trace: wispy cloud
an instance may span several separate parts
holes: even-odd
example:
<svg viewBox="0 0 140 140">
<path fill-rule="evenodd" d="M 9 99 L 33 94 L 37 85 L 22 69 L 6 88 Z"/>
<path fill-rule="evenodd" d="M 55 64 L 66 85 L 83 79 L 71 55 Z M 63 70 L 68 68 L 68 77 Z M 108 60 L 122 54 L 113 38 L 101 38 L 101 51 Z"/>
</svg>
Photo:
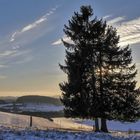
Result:
<svg viewBox="0 0 140 140">
<path fill-rule="evenodd" d="M 119 24 L 121 24 L 119 23 L 125 20 L 125 17 L 117 17 L 113 19 L 112 19 L 107 22 L 110 26 L 111 25 L 115 26 L 116 25 L 117 26 Z"/>
<path fill-rule="evenodd" d="M 107 15 L 102 18 L 105 20 L 106 20 L 112 16 L 113 15 Z"/>
<path fill-rule="evenodd" d="M 62 37 L 62 39 L 58 39 L 58 40 L 55 41 L 51 44 L 54 46 L 62 45 L 62 40 L 63 39 L 65 41 L 71 43 L 73 43 L 71 39 L 66 36 Z"/>
<path fill-rule="evenodd" d="M 117 27 L 118 29 L 118 33 L 120 36 L 120 43 L 121 45 L 134 44 L 140 43 L 140 18 L 136 18 L 138 19 L 129 20 L 131 21 L 124 22 Z"/>
<path fill-rule="evenodd" d="M 11 56 L 17 52 L 17 50 L 7 50 L 2 53 L 0 53 L 0 57 Z"/>
<path fill-rule="evenodd" d="M 124 16 L 120 17 L 116 17 L 109 20 L 107 20 L 107 24 L 111 25 L 112 26 L 117 28 L 117 32 L 119 36 L 120 34 L 120 41 L 119 45 L 124 46 L 129 44 L 130 45 L 140 43 L 140 17 L 138 17 L 138 18 L 126 21 L 126 17 Z M 61 39 L 59 39 L 55 41 L 51 44 L 55 46 L 59 45 L 62 45 L 62 43 Z M 64 40 L 69 42 L 71 41 L 70 38 L 68 38 L 64 36 L 65 37 L 62 37 Z M 111 17 L 111 15 L 108 15 L 102 18 L 105 20 Z"/>
<path fill-rule="evenodd" d="M 53 8 L 47 13 L 37 20 L 32 23 L 29 24 L 25 26 L 21 29 L 16 31 L 12 34 L 10 38 L 10 42 L 16 41 L 15 40 L 16 38 L 20 36 L 24 33 L 32 30 L 36 28 L 42 24 L 43 22 L 47 21 L 48 16 L 52 15 L 56 10 L 58 7 L 58 6 L 54 8 Z"/>
<path fill-rule="evenodd" d="M 52 43 L 52 45 L 55 45 L 53 46 L 57 45 L 61 45 L 62 43 L 61 39 L 58 39 L 58 40 Z"/>
<path fill-rule="evenodd" d="M 120 41 L 119 45 L 124 46 L 129 44 L 132 45 L 130 44 L 135 44 L 140 43 L 140 17 L 138 17 L 138 18 L 126 21 L 126 19 L 123 15 L 123 17 L 117 17 L 108 21 L 107 23 L 110 25 L 111 25 L 117 28 L 117 32 L 119 36 L 120 34 Z"/>
<path fill-rule="evenodd" d="M 52 28 L 46 28 L 48 20 L 49 20 L 49 16 L 50 16 L 56 11 L 59 6 L 55 6 L 57 7 L 53 8 L 48 12 L 33 22 L 24 26 L 20 29 L 18 29 L 13 33 L 11 35 L 7 35 L 6 37 L 1 40 L 0 41 L 0 62 L 4 64 L 2 65 L 0 65 L 0 68 L 6 68 L 11 64 L 21 64 L 29 62 L 33 59 L 33 57 L 31 53 L 32 51 L 32 49 L 24 47 L 28 44 L 37 39 L 51 29 Z"/>
<path fill-rule="evenodd" d="M 38 20 L 33 23 L 26 26 L 21 30 L 21 33 L 28 31 L 36 27 L 47 19 L 48 18 L 44 17 Z"/>
<path fill-rule="evenodd" d="M 15 32 L 11 35 L 10 42 L 13 42 L 17 33 L 18 32 Z"/>
</svg>

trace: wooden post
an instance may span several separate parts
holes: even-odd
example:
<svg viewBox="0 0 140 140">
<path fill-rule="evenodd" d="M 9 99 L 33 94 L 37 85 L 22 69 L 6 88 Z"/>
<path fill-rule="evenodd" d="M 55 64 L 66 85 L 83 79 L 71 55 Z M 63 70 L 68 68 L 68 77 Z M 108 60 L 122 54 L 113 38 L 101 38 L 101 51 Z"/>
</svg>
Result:
<svg viewBox="0 0 140 140">
<path fill-rule="evenodd" d="M 30 116 L 30 121 L 29 126 L 32 127 L 32 116 Z"/>
</svg>

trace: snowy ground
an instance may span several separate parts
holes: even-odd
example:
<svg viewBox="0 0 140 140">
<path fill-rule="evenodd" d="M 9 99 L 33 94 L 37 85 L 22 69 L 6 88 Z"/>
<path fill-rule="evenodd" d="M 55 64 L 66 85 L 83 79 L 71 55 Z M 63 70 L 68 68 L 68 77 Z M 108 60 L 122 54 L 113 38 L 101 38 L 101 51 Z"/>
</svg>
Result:
<svg viewBox="0 0 140 140">
<path fill-rule="evenodd" d="M 39 111 L 37 112 L 48 112 L 53 111 L 51 112 L 56 111 L 62 111 L 64 107 L 63 106 L 59 106 L 48 104 L 42 104 L 44 103 L 40 104 L 33 103 L 30 103 L 26 104 L 22 106 L 19 107 L 19 110 L 26 111 L 35 112 Z"/>
<path fill-rule="evenodd" d="M 139 121 L 135 123 L 125 123 L 123 124 L 119 122 L 116 122 L 112 121 L 108 122 L 108 128 L 109 128 L 111 133 L 109 134 L 99 133 L 95 133 L 91 131 L 86 131 L 88 130 L 92 130 L 92 126 L 94 123 L 94 121 L 88 120 L 73 119 L 59 118 L 55 118 L 53 122 L 46 119 L 37 117 L 33 117 L 33 126 L 31 129 L 29 126 L 29 119 L 30 117 L 26 115 L 20 115 L 8 113 L 0 112 L 0 140 L 140 140 L 140 121 Z M 85 130 L 80 132 L 76 130 Z M 111 131 L 112 130 L 119 130 L 117 131 Z"/>
<path fill-rule="evenodd" d="M 13 107 L 13 104 L 2 104 L 1 103 L 0 108 L 5 109 L 10 109 L 10 110 L 14 108 L 16 108 L 18 110 L 23 111 L 38 112 L 48 112 L 52 111 L 50 112 L 58 111 L 62 111 L 64 107 L 63 106 L 59 106 L 51 104 L 41 103 L 27 103 L 25 104 L 15 104 Z"/>
<path fill-rule="evenodd" d="M 130 136 L 122 136 L 118 134 L 118 136 L 114 136 L 113 134 L 97 133 L 91 132 L 69 132 L 50 130 L 46 131 L 40 130 L 31 130 L 27 129 L 23 130 L 15 130 L 3 127 L 0 127 L 0 139 L 3 140 L 140 140 L 140 136 L 128 135 Z"/>
<path fill-rule="evenodd" d="M 58 126 L 59 124 L 61 128 L 67 128 L 68 129 L 69 128 L 74 129 L 87 130 L 92 131 L 93 129 L 93 127 L 94 121 L 90 121 L 90 125 L 89 125 L 85 122 L 89 122 L 87 121 L 84 122 L 86 123 L 83 123 L 84 121 L 80 119 L 70 119 L 62 117 L 60 118 L 53 118 L 54 123 L 58 124 Z"/>
<path fill-rule="evenodd" d="M 30 117 L 31 116 L 24 115 L 20 115 L 9 113 L 0 112 L 0 125 L 2 126 L 15 127 L 24 128 L 29 127 Z M 50 121 L 47 119 L 42 118 L 38 117 L 32 117 L 33 125 L 34 128 L 46 129 L 49 128 L 57 128 L 61 127 L 59 125 L 54 123 L 51 121 Z"/>
<path fill-rule="evenodd" d="M 33 117 L 33 127 L 42 128 L 40 129 L 55 128 L 77 129 L 89 131 L 91 131 L 93 129 L 94 121 L 90 120 L 75 119 L 59 118 L 53 118 L 53 122 L 43 118 L 37 117 Z M 26 115 L 20 115 L 9 113 L 0 112 L 0 125 L 9 126 L 15 126 L 25 128 L 29 126 L 30 116 Z M 123 123 L 115 121 L 107 121 L 108 127 L 109 130 L 114 131 L 139 131 L 140 133 L 140 121 L 133 123 Z"/>
<path fill-rule="evenodd" d="M 73 119 L 63 119 L 63 121 L 59 118 L 55 120 L 55 118 L 53 122 L 48 120 L 49 119 L 46 119 L 38 117 L 32 117 L 32 120 L 33 128 L 46 129 L 50 128 L 63 129 L 74 129 L 78 130 L 76 129 L 88 130 L 92 130 L 92 126 L 89 126 L 85 124 L 81 125 L 79 122 L 77 123 L 73 121 L 71 120 Z M 13 114 L 11 113 L 0 112 L 0 125 L 5 126 L 18 127 L 25 128 L 29 126 L 30 118 L 30 116 L 26 115 Z"/>
<path fill-rule="evenodd" d="M 94 121 L 93 120 L 89 120 L 75 119 L 70 119 L 64 118 L 60 117 L 62 118 L 53 118 L 54 122 L 57 124 L 61 125 L 61 127 L 65 127 L 72 128 L 72 127 L 85 129 L 91 130 L 93 125 L 94 125 Z M 118 131 L 139 131 L 140 133 L 140 119 L 139 121 L 132 123 L 124 123 L 117 121 L 107 121 L 108 128 L 109 130 Z"/>
</svg>

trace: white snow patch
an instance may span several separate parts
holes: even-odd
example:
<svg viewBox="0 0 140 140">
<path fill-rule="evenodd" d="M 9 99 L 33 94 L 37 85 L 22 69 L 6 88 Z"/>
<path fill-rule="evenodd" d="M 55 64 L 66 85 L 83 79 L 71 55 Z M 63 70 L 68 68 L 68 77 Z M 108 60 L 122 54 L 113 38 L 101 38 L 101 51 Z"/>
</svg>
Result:
<svg viewBox="0 0 140 140">
<path fill-rule="evenodd" d="M 39 112 L 49 112 L 62 111 L 64 107 L 64 106 L 55 105 L 51 104 L 43 103 L 25 103 L 23 104 L 14 104 L 16 105 L 12 104 L 2 104 L 1 103 L 0 108 L 5 109 L 10 109 L 10 110 L 14 108 L 15 106 L 16 108 L 17 109 L 21 111 Z"/>
</svg>

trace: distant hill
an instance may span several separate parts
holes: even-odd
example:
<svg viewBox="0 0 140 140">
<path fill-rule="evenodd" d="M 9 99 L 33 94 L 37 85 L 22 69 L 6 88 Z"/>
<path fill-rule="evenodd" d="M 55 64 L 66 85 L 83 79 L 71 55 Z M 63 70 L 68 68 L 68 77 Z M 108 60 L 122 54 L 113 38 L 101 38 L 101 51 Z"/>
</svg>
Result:
<svg viewBox="0 0 140 140">
<path fill-rule="evenodd" d="M 62 105 L 61 101 L 57 98 L 45 96 L 31 95 L 27 95 L 29 96 L 22 96 L 17 98 L 16 102 L 19 103 L 44 103 L 56 105 Z"/>
</svg>

